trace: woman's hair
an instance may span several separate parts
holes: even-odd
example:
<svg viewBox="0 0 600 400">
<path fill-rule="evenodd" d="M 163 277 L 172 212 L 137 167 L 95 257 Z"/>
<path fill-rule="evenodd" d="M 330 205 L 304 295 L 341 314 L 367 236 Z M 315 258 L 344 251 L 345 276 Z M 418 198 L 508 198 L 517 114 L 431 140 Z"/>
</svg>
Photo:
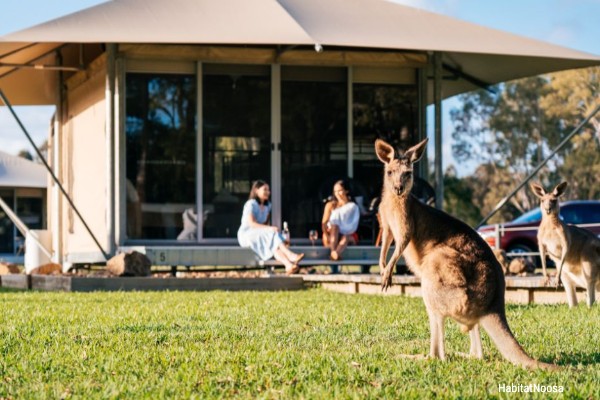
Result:
<svg viewBox="0 0 600 400">
<path fill-rule="evenodd" d="M 249 198 L 250 200 L 254 199 L 255 200 L 259 203 L 261 203 L 261 201 L 258 197 L 257 193 L 258 189 L 259 189 L 264 186 L 268 183 L 262 180 L 257 180 L 252 183 L 252 186 L 249 194 Z M 267 205 L 270 204 L 268 200 L 263 204 Z"/>
<path fill-rule="evenodd" d="M 332 201 L 335 208 L 337 205 L 337 198 L 335 195 L 335 186 L 339 184 L 346 193 L 349 200 L 349 201 L 353 201 L 349 188 L 349 185 L 347 181 L 343 179 L 342 179 L 335 182 L 332 189 L 331 201 Z"/>
</svg>

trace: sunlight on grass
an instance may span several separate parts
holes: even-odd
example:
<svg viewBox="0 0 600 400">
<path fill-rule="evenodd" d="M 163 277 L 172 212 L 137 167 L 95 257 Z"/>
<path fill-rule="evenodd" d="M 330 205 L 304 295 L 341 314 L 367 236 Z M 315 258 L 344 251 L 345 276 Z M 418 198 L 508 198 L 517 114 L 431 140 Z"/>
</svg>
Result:
<svg viewBox="0 0 600 400">
<path fill-rule="evenodd" d="M 536 358 L 566 366 L 562 372 L 527 371 L 504 362 L 484 335 L 485 361 L 463 359 L 455 353 L 468 351 L 468 337 L 460 333 L 454 323 L 447 323 L 446 344 L 450 359 L 446 362 L 406 358 L 403 354 L 426 354 L 429 347 L 429 329 L 425 310 L 421 299 L 386 296 L 348 295 L 314 289 L 300 292 L 252 292 L 72 293 L 0 292 L 2 302 L 0 348 L 0 398 L 197 398 L 220 397 L 263 398 L 400 398 L 445 397 L 480 398 L 498 394 L 499 383 L 564 385 L 567 397 L 600 398 L 599 307 L 568 310 L 566 306 L 508 306 L 508 317 L 513 331 L 527 352 Z"/>
</svg>

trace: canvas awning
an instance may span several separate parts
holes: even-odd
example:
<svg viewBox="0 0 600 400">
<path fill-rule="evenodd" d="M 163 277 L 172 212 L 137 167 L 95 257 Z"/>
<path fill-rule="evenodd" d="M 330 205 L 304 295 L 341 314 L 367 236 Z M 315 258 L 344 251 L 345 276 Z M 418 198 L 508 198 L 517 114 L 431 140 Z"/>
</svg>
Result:
<svg viewBox="0 0 600 400">
<path fill-rule="evenodd" d="M 31 67 L 19 68 L 15 66 L 41 61 L 36 58 L 65 43 L 154 43 L 255 46 L 277 46 L 281 52 L 291 48 L 323 46 L 324 51 L 344 49 L 377 51 L 442 52 L 446 72 L 456 79 L 444 81 L 443 93 L 445 97 L 477 88 L 477 83 L 493 84 L 527 76 L 600 64 L 600 57 L 571 49 L 515 35 L 384 0 L 219 0 L 115 0 L 30 28 L 0 38 L 0 86 L 15 104 L 52 104 L 55 87 L 47 70 L 37 71 Z"/>
<path fill-rule="evenodd" d="M 46 170 L 43 165 L 35 163 L 21 157 L 14 156 L 4 152 L 0 151 L 0 188 L 47 188 L 47 175 Z"/>
</svg>

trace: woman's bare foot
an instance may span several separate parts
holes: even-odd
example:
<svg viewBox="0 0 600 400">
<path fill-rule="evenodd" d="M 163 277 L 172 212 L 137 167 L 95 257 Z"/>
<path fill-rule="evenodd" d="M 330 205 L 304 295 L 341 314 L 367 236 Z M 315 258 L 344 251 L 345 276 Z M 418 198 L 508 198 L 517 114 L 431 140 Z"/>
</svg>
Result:
<svg viewBox="0 0 600 400">
<path fill-rule="evenodd" d="M 341 258 L 336 250 L 332 250 L 330 254 L 330 259 L 334 261 L 337 261 Z"/>
<path fill-rule="evenodd" d="M 293 264 L 290 268 L 286 268 L 286 275 L 290 275 L 298 273 L 300 268 L 299 267 L 297 264 Z"/>
<path fill-rule="evenodd" d="M 298 264 L 305 256 L 304 252 L 299 254 L 297 254 L 294 260 L 289 259 L 295 264 Z"/>
</svg>

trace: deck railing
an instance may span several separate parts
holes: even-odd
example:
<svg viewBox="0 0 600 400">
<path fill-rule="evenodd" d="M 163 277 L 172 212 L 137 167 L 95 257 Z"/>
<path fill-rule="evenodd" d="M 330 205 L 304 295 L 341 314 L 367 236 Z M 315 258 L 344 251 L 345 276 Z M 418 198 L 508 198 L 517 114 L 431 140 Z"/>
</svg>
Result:
<svg viewBox="0 0 600 400">
<path fill-rule="evenodd" d="M 507 227 L 502 224 L 494 224 L 493 236 L 489 235 L 490 238 L 493 237 L 494 243 L 492 247 L 496 249 L 500 249 L 501 240 L 504 235 L 508 232 L 531 231 L 538 231 L 540 226 L 524 227 Z M 523 256 L 536 256 L 536 257 L 540 255 L 539 251 L 532 252 L 512 252 L 506 254 L 510 257 Z M 600 227 L 600 223 L 588 223 L 584 224 L 572 224 L 585 229 L 590 228 L 595 228 Z M 487 243 L 491 245 L 490 241 L 484 237 Z M 490 230 L 485 233 L 489 234 Z"/>
</svg>

